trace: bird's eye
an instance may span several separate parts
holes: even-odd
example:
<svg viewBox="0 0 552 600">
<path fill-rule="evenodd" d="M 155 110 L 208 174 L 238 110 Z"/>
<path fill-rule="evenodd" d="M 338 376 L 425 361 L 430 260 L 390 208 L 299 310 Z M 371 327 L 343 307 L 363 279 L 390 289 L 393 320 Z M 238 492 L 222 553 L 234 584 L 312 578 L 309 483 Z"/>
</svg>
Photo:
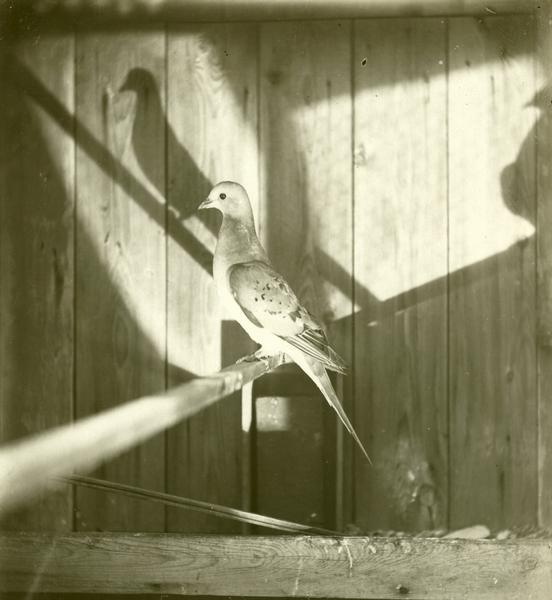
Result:
<svg viewBox="0 0 552 600">
<path fill-rule="evenodd" d="M 226 198 L 226 194 L 224 193 L 220 193 L 219 198 L 223 200 Z"/>
</svg>

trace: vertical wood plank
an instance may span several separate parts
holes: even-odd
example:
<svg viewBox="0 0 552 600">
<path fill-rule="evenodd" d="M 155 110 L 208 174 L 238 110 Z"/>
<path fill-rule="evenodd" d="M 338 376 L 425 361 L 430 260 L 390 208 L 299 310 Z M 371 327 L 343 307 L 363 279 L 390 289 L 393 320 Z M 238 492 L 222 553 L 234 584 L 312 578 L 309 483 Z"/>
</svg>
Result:
<svg viewBox="0 0 552 600">
<path fill-rule="evenodd" d="M 532 238 L 535 206 L 535 156 L 533 135 L 527 136 L 534 122 L 535 110 L 527 106 L 534 96 L 533 25 L 526 16 L 482 20 L 460 19 L 451 21 L 449 55 L 450 70 L 449 91 L 449 167 L 450 185 L 449 206 L 450 322 L 450 477 L 450 523 L 454 528 L 481 522 L 492 528 L 531 524 L 536 521 L 537 489 L 535 311 L 535 244 Z"/>
<path fill-rule="evenodd" d="M 264 244 L 276 267 L 287 279 L 305 305 L 324 320 L 332 343 L 343 357 L 350 363 L 352 338 L 352 234 L 351 121 L 350 22 L 333 21 L 325 23 L 272 23 L 261 26 L 261 128 L 262 184 L 261 231 Z M 294 469 L 289 468 L 290 455 L 265 452 L 266 462 L 257 465 L 258 471 L 280 472 L 282 488 L 296 484 L 302 470 L 317 472 L 326 456 L 323 445 L 336 442 L 333 435 L 324 435 L 324 428 L 335 428 L 335 416 L 322 397 L 317 394 L 314 402 L 301 401 L 303 408 L 294 412 L 287 432 L 281 432 L 283 446 L 296 435 L 313 435 L 321 439 L 322 448 L 306 444 L 294 460 Z M 334 515 L 316 515 L 327 525 L 334 525 Z M 299 508 L 307 516 L 324 508 Z M 285 406 L 289 399 L 271 399 L 266 407 L 275 401 Z M 326 487 L 317 491 L 319 495 L 335 494 Z M 258 419 L 264 420 L 262 411 L 264 404 L 257 405 Z M 263 447 L 262 431 L 258 437 L 258 446 Z M 260 498 L 267 495 L 267 489 L 258 491 Z M 319 497 L 316 502 L 323 507 L 324 499 Z M 294 506 L 292 516 L 299 516 Z"/>
<path fill-rule="evenodd" d="M 164 106 L 165 38 L 162 32 L 142 32 L 130 34 L 109 33 L 79 34 L 77 42 L 76 118 L 113 154 L 151 193 L 151 206 L 144 211 L 119 185 L 117 163 L 102 165 L 92 161 L 77 140 L 77 260 L 76 336 L 77 393 L 76 416 L 80 418 L 133 398 L 163 389 L 165 385 L 165 274 L 164 187 L 165 110 Z M 138 501 L 85 489 L 77 489 L 76 528 L 83 530 L 163 531 L 165 510 Z M 164 490 L 164 437 L 159 436 L 99 469 L 97 477 L 157 490 Z M 117 174 L 112 179 L 101 166 Z"/>
<path fill-rule="evenodd" d="M 552 429 L 552 329 L 552 206 L 550 202 L 550 196 L 552 188 L 552 170 L 550 164 L 552 153 L 552 92 L 551 88 L 552 72 L 552 7 L 550 2 L 545 2 L 537 12 L 537 29 L 538 89 L 534 103 L 540 113 L 535 128 L 537 139 L 537 209 L 536 213 L 537 241 L 537 332 L 539 457 L 538 473 L 539 501 L 539 526 L 552 529 L 552 437 L 550 433 Z"/>
<path fill-rule="evenodd" d="M 258 181 L 257 130 L 257 38 L 255 25 L 223 24 L 170 28 L 168 44 L 168 107 L 169 121 L 168 144 L 169 194 L 170 211 L 180 216 L 181 224 L 169 222 L 168 263 L 168 340 L 169 380 L 172 385 L 193 374 L 205 374 L 218 370 L 243 343 L 241 336 L 223 336 L 222 322 L 226 316 L 217 299 L 211 276 L 201 264 L 200 257 L 176 243 L 177 228 L 182 227 L 213 251 L 220 218 L 213 210 L 197 215 L 196 208 L 217 181 L 234 180 L 243 184 L 249 192 L 253 205 L 257 205 Z M 239 394 L 220 403 L 169 432 L 167 473 L 169 492 L 237 507 L 242 505 L 242 443 L 240 399 Z M 168 509 L 168 527 L 170 531 L 218 532 L 240 532 L 240 525 L 207 516 Z"/>
<path fill-rule="evenodd" d="M 356 24 L 354 63 L 355 91 L 354 108 L 355 164 L 354 254 L 355 300 L 361 306 L 354 318 L 354 374 L 356 423 L 375 465 L 371 468 L 357 458 L 355 473 L 355 522 L 362 530 L 378 529 L 421 530 L 444 526 L 447 513 L 447 407 L 446 400 L 447 320 L 446 313 L 447 229 L 445 23 L 436 19 L 394 21 L 361 21 Z M 434 282 L 431 294 L 427 294 L 427 282 Z"/>
<path fill-rule="evenodd" d="M 0 359 L 0 441 L 5 442 L 71 421 L 73 397 L 73 269 L 74 143 L 26 94 L 24 89 L 15 83 L 23 69 L 69 110 L 73 111 L 74 40 L 72 35 L 43 36 L 36 32 L 10 46 L 6 40 L 2 41 L 0 112 Z M 28 509 L 9 516 L 0 526 L 12 529 L 67 531 L 71 529 L 72 493 L 67 488 L 58 493 L 41 496 Z"/>
</svg>

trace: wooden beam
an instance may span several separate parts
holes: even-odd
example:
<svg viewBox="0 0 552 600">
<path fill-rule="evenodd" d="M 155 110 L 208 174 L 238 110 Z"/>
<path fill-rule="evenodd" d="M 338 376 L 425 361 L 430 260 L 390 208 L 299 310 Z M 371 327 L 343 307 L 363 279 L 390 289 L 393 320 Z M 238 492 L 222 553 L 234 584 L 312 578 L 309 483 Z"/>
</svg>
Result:
<svg viewBox="0 0 552 600">
<path fill-rule="evenodd" d="M 85 472 L 137 445 L 180 421 L 193 415 L 241 388 L 280 363 L 279 357 L 272 357 L 267 365 L 261 362 L 249 362 L 231 366 L 211 376 L 198 378 L 162 393 L 141 398 L 81 420 L 7 445 L 0 449 L 0 513 L 7 511 L 18 504 L 34 497 L 38 490 L 54 485 L 50 478 L 69 475 L 76 471 Z"/>
<path fill-rule="evenodd" d="M 491 15 L 530 12 L 535 8 L 534 0 L 343 0 L 306 0 L 299 2 L 291 0 L 137 0 L 132 3 L 116 1 L 106 2 L 102 0 L 34 0 L 31 8 L 40 15 L 82 20 L 83 24 L 90 26 L 96 20 L 104 22 L 117 21 L 128 22 L 134 20 L 170 20 L 179 19 L 189 21 L 241 21 L 254 20 L 259 21 L 311 19 L 429 16 L 458 15 Z"/>
<path fill-rule="evenodd" d="M 150 593 L 198 596 L 282 597 L 287 596 L 345 598 L 422 598 L 426 600 L 471 598 L 508 600 L 552 598 L 552 548 L 548 540 L 481 541 L 412 538 L 328 537 L 289 536 L 265 537 L 192 536 L 157 534 L 99 534 L 54 536 L 18 534 L 0 536 L 0 593 L 28 591 L 54 593 L 139 594 Z"/>
</svg>

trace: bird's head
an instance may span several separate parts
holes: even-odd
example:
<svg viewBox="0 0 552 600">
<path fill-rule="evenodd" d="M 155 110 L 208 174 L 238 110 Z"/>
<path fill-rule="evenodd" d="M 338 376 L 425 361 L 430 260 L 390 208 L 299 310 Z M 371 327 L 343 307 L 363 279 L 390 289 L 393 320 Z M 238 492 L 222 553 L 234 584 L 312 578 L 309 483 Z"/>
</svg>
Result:
<svg viewBox="0 0 552 600">
<path fill-rule="evenodd" d="M 213 188 L 206 199 L 199 205 L 198 210 L 210 208 L 218 209 L 224 215 L 228 215 L 238 219 L 242 219 L 251 216 L 251 207 L 248 195 L 244 187 L 237 183 L 229 181 L 225 181 L 217 184 Z"/>
<path fill-rule="evenodd" d="M 524 106 L 529 107 L 536 107 L 541 109 L 545 109 L 549 107 L 552 103 L 552 89 L 550 86 L 546 86 L 537 92 L 533 98 Z"/>
<path fill-rule="evenodd" d="M 128 73 L 123 83 L 119 89 L 120 92 L 127 91 L 132 91 L 136 93 L 143 92 L 155 87 L 155 81 L 151 72 L 143 68 L 133 68 Z"/>
</svg>

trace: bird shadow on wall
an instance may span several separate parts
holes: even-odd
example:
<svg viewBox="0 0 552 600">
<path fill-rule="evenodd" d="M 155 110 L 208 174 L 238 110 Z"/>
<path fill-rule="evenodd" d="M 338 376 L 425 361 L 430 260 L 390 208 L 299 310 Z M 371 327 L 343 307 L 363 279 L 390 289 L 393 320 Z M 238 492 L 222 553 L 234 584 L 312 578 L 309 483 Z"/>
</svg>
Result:
<svg viewBox="0 0 552 600">
<path fill-rule="evenodd" d="M 133 92 L 136 98 L 135 115 L 132 130 L 131 144 L 138 163 L 143 173 L 163 197 L 171 199 L 168 208 L 171 234 L 184 250 L 195 259 L 197 263 L 210 272 L 212 259 L 212 255 L 209 250 L 188 243 L 189 239 L 183 237 L 186 230 L 181 223 L 193 216 L 202 221 L 208 229 L 214 233 L 219 229 L 217 223 L 203 213 L 197 213 L 198 204 L 207 196 L 213 184 L 197 166 L 191 155 L 179 140 L 167 118 L 166 109 L 163 105 L 157 83 L 152 73 L 144 68 L 133 68 L 128 73 L 118 92 Z M 165 173 L 153 167 L 158 163 L 157 157 L 152 155 L 152 128 L 162 127 L 166 134 L 167 153 L 171 164 L 184 173 L 182 178 L 170 172 L 168 183 L 170 191 L 166 189 Z"/>
</svg>

